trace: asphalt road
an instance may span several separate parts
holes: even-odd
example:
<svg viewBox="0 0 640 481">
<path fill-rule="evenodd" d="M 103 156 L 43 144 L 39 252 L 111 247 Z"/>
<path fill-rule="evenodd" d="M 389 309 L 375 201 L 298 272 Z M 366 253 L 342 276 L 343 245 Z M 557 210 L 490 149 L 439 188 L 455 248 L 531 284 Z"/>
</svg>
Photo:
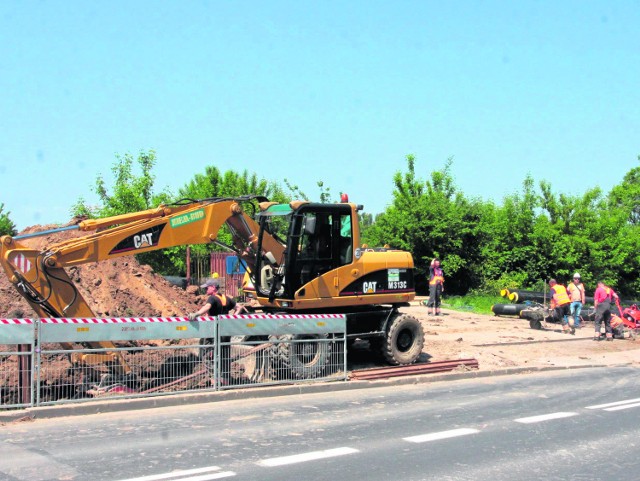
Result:
<svg viewBox="0 0 640 481">
<path fill-rule="evenodd" d="M 216 479 L 269 480 L 509 480 L 640 480 L 640 463 L 637 450 L 640 443 L 640 370 L 628 367 L 574 370 L 370 389 L 245 400 L 12 423 L 0 427 L 0 480 L 205 481 Z"/>
</svg>

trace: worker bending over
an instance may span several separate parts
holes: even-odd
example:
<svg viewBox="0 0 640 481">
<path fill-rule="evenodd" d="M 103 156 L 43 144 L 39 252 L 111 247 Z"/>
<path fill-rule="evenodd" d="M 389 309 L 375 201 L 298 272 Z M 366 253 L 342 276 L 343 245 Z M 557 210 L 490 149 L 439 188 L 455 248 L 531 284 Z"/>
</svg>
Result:
<svg viewBox="0 0 640 481">
<path fill-rule="evenodd" d="M 606 286 L 602 281 L 599 281 L 594 296 L 594 307 L 596 308 L 595 323 L 594 341 L 598 341 L 601 340 L 600 326 L 602 322 L 604 322 L 606 341 L 613 341 L 611 322 L 611 314 L 610 309 L 612 301 L 618 298 L 618 296 L 611 288 Z"/>
<path fill-rule="evenodd" d="M 551 293 L 551 309 L 555 310 L 555 317 L 560 317 L 562 324 L 562 329 L 563 333 L 575 334 L 575 330 L 573 318 L 569 319 L 571 301 L 566 288 L 562 285 L 557 283 L 556 279 L 551 279 L 549 282 Z"/>
</svg>

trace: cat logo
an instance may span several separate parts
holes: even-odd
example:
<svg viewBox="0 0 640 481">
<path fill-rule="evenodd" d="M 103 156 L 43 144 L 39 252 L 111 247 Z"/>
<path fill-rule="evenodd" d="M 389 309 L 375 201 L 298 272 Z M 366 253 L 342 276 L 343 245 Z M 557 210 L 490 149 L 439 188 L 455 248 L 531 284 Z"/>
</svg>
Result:
<svg viewBox="0 0 640 481">
<path fill-rule="evenodd" d="M 166 224 L 163 224 L 142 230 L 123 239 L 110 251 L 111 255 L 134 251 L 136 250 L 152 248 L 158 245 L 163 229 Z"/>
<path fill-rule="evenodd" d="M 135 235 L 133 238 L 134 245 L 136 249 L 151 247 L 153 244 L 153 236 L 151 232 L 139 235 Z"/>
<path fill-rule="evenodd" d="M 376 289 L 377 281 L 373 281 L 369 282 L 363 282 L 363 293 L 367 294 L 371 294 L 376 292 Z"/>
</svg>

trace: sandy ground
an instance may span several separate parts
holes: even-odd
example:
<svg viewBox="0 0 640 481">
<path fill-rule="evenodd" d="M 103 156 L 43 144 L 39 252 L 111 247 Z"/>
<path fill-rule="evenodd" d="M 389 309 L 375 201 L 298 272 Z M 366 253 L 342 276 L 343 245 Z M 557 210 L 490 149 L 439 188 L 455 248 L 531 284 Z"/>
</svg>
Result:
<svg viewBox="0 0 640 481">
<path fill-rule="evenodd" d="M 593 322 L 587 323 L 573 335 L 563 333 L 559 324 L 551 323 L 543 323 L 544 330 L 531 329 L 527 320 L 511 317 L 481 315 L 444 309 L 442 316 L 429 316 L 426 306 L 414 305 L 403 310 L 421 320 L 425 333 L 425 345 L 422 360 L 434 361 L 473 358 L 479 360 L 479 370 L 491 370 L 515 367 L 532 367 L 536 368 L 554 366 L 560 367 L 598 365 L 613 365 L 629 363 L 638 364 L 640 360 L 640 340 L 629 339 L 597 342 L 593 342 L 594 328 Z"/>
</svg>

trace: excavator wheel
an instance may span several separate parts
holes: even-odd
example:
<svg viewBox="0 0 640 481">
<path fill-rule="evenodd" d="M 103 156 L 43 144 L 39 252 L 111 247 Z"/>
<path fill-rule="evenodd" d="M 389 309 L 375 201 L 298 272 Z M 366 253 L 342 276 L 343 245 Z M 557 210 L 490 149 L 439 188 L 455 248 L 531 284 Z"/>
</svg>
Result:
<svg viewBox="0 0 640 481">
<path fill-rule="evenodd" d="M 271 368 L 278 379 L 289 379 L 298 380 L 322 377 L 331 361 L 331 344 L 327 342 L 317 342 L 318 339 L 328 339 L 326 335 L 284 335 L 280 336 L 270 336 L 269 340 L 274 343 L 270 350 Z M 304 342 L 306 340 L 311 342 Z"/>
<path fill-rule="evenodd" d="M 387 362 L 392 365 L 404 365 L 414 363 L 419 357 L 424 346 L 424 332 L 421 324 L 415 317 L 405 314 L 398 314 L 389 324 L 386 337 L 382 343 L 382 355 Z"/>
</svg>

